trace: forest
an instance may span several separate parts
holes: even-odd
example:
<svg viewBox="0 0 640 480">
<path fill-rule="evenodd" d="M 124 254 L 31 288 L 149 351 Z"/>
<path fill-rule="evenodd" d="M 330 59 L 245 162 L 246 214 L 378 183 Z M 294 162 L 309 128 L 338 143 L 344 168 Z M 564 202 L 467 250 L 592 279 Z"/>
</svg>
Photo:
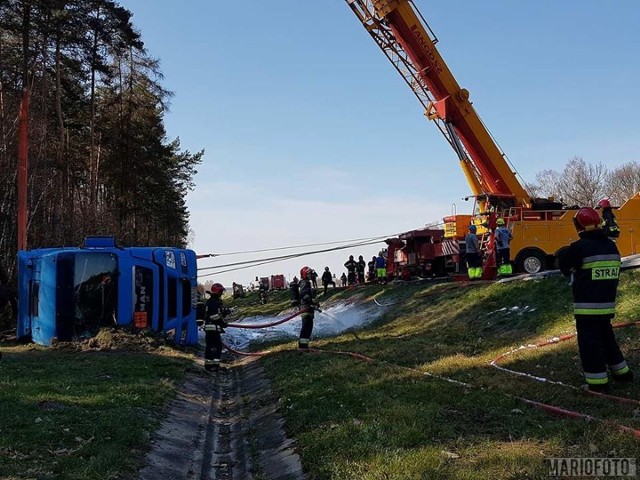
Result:
<svg viewBox="0 0 640 480">
<path fill-rule="evenodd" d="M 123 245 L 166 245 L 185 246 L 190 235 L 188 211 L 185 196 L 194 186 L 193 178 L 205 152 L 191 152 L 181 149 L 179 138 L 168 139 L 163 120 L 173 94 L 162 85 L 163 78 L 159 62 L 146 51 L 141 34 L 132 23 L 132 13 L 113 0 L 0 0 L 0 282 L 5 283 L 14 276 L 17 247 L 17 183 L 19 116 L 25 92 L 28 97 L 28 181 L 27 202 L 28 248 L 81 245 L 86 235 L 112 235 Z"/>
</svg>

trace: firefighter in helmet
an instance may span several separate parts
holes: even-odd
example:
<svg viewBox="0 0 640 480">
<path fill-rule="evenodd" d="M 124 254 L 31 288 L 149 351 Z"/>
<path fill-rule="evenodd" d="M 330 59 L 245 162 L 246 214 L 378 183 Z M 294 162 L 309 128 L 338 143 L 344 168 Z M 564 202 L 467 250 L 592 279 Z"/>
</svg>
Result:
<svg viewBox="0 0 640 480">
<path fill-rule="evenodd" d="M 210 293 L 210 297 L 206 303 L 206 309 L 204 325 L 205 335 L 205 370 L 210 371 L 218 371 L 221 362 L 222 346 L 221 334 L 224 333 L 224 327 L 228 326 L 224 319 L 230 312 L 228 308 L 224 306 L 221 298 L 225 288 L 219 283 L 215 283 L 211 286 Z"/>
<path fill-rule="evenodd" d="M 613 209 L 610 202 L 608 198 L 603 198 L 597 204 L 600 209 L 602 209 L 602 221 L 601 225 L 603 229 L 607 236 L 613 239 L 617 239 L 620 235 L 620 229 L 617 223 L 615 215 L 613 212 Z"/>
<path fill-rule="evenodd" d="M 355 284 L 356 280 L 356 273 L 357 263 L 354 259 L 353 255 L 350 255 L 348 260 L 344 265 L 347 270 L 348 274 L 348 285 L 352 285 Z"/>
<path fill-rule="evenodd" d="M 366 263 L 362 255 L 360 255 L 358 261 L 356 262 L 357 280 L 358 283 L 361 284 L 365 283 L 365 277 Z"/>
<path fill-rule="evenodd" d="M 609 372 L 614 380 L 628 382 L 633 381 L 633 376 L 619 348 L 610 322 L 615 314 L 615 305 L 621 260 L 619 252 L 615 243 L 609 239 L 601 227 L 600 217 L 597 211 L 589 207 L 578 209 L 574 218 L 574 222 L 580 238 L 569 246 L 559 260 L 561 272 L 566 276 L 573 275 L 572 289 L 579 350 L 582 367 L 589 391 L 607 392 L 609 383 Z"/>
<path fill-rule="evenodd" d="M 307 309 L 301 316 L 302 324 L 300 332 L 298 345 L 300 349 L 308 349 L 313 328 L 314 312 L 319 305 L 313 298 L 314 292 L 311 281 L 311 275 L 313 270 L 308 266 L 304 266 L 300 271 L 300 282 L 293 288 L 290 284 L 291 298 L 291 302 L 293 306 L 298 306 Z"/>
</svg>

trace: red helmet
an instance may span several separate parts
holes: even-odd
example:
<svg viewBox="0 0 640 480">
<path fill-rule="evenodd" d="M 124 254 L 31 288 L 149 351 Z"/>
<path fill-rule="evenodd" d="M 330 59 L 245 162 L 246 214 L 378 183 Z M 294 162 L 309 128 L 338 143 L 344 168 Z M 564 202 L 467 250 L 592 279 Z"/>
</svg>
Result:
<svg viewBox="0 0 640 480">
<path fill-rule="evenodd" d="M 597 206 L 604 209 L 605 208 L 612 208 L 611 205 L 611 204 L 608 198 L 603 198 L 598 202 Z"/>
<path fill-rule="evenodd" d="M 211 287 L 210 291 L 212 295 L 221 295 L 225 290 L 225 288 L 219 283 L 214 283 Z"/>
<path fill-rule="evenodd" d="M 300 271 L 300 273 L 301 279 L 305 279 L 304 280 L 308 279 L 312 270 L 310 267 L 306 266 L 304 266 Z"/>
<path fill-rule="evenodd" d="M 575 227 L 579 231 L 592 230 L 600 227 L 601 221 L 600 217 L 597 211 L 590 207 L 583 207 L 578 210 L 573 219 Z"/>
</svg>

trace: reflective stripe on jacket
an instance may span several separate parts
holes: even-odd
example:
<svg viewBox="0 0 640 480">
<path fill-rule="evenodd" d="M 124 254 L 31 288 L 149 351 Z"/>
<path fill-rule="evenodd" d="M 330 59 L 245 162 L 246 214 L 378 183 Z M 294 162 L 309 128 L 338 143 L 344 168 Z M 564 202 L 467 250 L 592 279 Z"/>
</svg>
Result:
<svg viewBox="0 0 640 480">
<path fill-rule="evenodd" d="M 310 280 L 301 280 L 299 284 L 299 295 L 301 302 L 303 306 L 310 306 L 314 304 L 313 293 L 313 289 Z"/>
<path fill-rule="evenodd" d="M 223 315 L 226 310 L 219 295 L 213 295 L 207 300 L 206 309 L 204 331 L 217 331 L 221 333 L 224 332 L 223 328 L 226 324 L 223 319 Z"/>
<path fill-rule="evenodd" d="M 574 276 L 572 287 L 574 302 L 574 315 L 615 315 L 615 303 L 621 262 L 619 252 L 615 243 L 600 229 L 590 231 L 580 232 L 580 239 L 572 243 L 566 251 L 559 257 L 559 265 L 563 275 L 568 276 L 573 272 Z"/>
</svg>

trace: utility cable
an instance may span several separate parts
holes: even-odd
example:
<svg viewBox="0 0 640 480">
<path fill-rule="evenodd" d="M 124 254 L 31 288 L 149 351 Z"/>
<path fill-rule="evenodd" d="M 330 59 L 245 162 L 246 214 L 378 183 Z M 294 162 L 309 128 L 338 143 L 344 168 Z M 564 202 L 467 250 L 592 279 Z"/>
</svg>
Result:
<svg viewBox="0 0 640 480">
<path fill-rule="evenodd" d="M 302 248 L 316 246 L 332 245 L 337 244 L 350 242 L 367 241 L 397 236 L 399 234 L 391 234 L 391 235 L 368 237 L 339 241 L 325 242 L 306 244 L 295 245 L 282 247 L 278 247 L 236 252 L 213 253 L 199 255 L 197 256 L 203 258 L 206 257 L 212 257 L 236 255 L 258 253 L 284 250 L 296 248 Z"/>
<path fill-rule="evenodd" d="M 328 252 L 348 248 L 379 243 L 379 240 L 376 240 L 364 242 L 354 243 L 347 245 L 339 246 L 327 249 L 318 250 L 307 252 L 294 253 L 280 256 L 256 259 L 212 266 L 199 268 L 198 271 L 204 270 L 208 270 L 233 266 L 242 265 L 264 261 L 276 260 L 294 258 L 305 255 L 311 254 Z"/>
<path fill-rule="evenodd" d="M 224 273 L 229 272 L 250 268 L 266 264 L 274 263 L 280 261 L 282 261 L 279 259 L 276 260 L 266 261 L 245 266 L 232 268 L 211 273 L 203 274 L 198 275 L 199 278 L 207 277 Z M 290 258 L 295 258 L 294 256 Z"/>
<path fill-rule="evenodd" d="M 304 256 L 335 251 L 362 246 L 376 244 L 381 241 L 377 240 L 376 241 L 364 242 L 325 249 L 307 252 L 303 252 L 292 254 L 262 259 L 257 259 L 246 261 L 200 268 L 198 271 L 215 269 L 227 267 L 238 267 L 206 274 L 200 274 L 199 277 L 204 277 L 253 267 L 265 264 L 297 258 Z"/>
</svg>

